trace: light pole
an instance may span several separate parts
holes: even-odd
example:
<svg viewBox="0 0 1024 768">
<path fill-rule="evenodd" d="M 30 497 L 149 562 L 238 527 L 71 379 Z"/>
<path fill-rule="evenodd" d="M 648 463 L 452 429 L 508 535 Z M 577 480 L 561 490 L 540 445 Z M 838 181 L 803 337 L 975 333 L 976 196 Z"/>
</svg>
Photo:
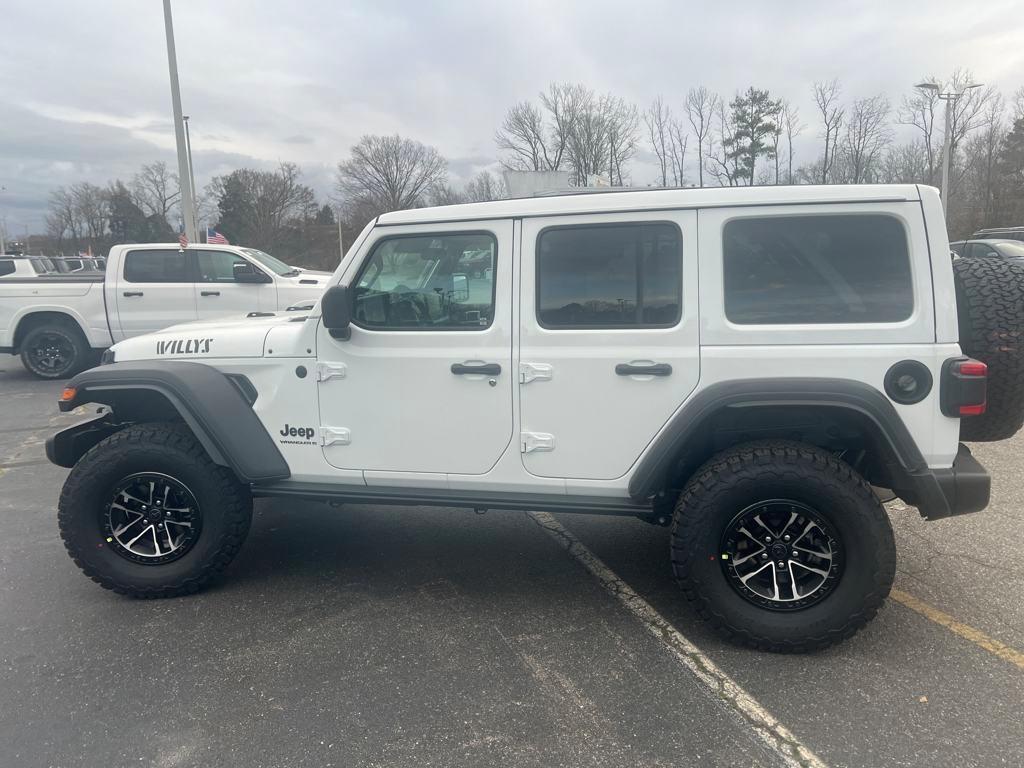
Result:
<svg viewBox="0 0 1024 768">
<path fill-rule="evenodd" d="M 179 184 L 183 219 L 185 234 L 189 242 L 198 242 L 197 224 L 195 215 L 194 200 L 191 189 L 189 168 L 178 78 L 170 0 L 163 0 L 164 15 L 174 123 L 179 174 Z"/>
<path fill-rule="evenodd" d="M 195 225 L 197 237 L 196 243 L 198 241 L 198 212 L 195 208 L 196 202 L 196 196 L 194 180 L 194 175 L 189 128 L 189 116 L 185 115 L 182 119 L 184 123 L 189 186 L 193 205 L 193 214 L 195 218 Z"/>
<path fill-rule="evenodd" d="M 943 92 L 939 84 L 932 82 L 923 82 L 914 85 L 919 89 L 933 91 L 937 99 L 945 101 L 944 117 L 944 136 L 941 190 L 941 198 L 944 214 L 948 214 L 948 198 L 949 176 L 951 161 L 951 133 L 952 111 L 955 107 L 955 102 L 969 90 L 979 87 L 983 84 L 977 83 L 968 84 L 958 91 L 952 90 Z"/>
</svg>

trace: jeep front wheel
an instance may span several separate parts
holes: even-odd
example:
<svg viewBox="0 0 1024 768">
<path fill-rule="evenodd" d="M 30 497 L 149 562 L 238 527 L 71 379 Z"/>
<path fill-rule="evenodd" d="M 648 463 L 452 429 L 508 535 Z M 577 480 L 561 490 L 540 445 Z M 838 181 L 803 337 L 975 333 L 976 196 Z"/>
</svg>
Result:
<svg viewBox="0 0 1024 768">
<path fill-rule="evenodd" d="M 63 487 L 58 508 L 59 529 L 70 556 L 87 575 L 102 586 L 122 594 L 143 598 L 170 597 L 198 591 L 225 569 L 240 548 L 250 526 L 252 501 L 248 491 L 226 468 L 214 464 L 189 431 L 178 424 L 145 424 L 132 426 L 111 435 L 88 451 L 71 471 Z"/>
<path fill-rule="evenodd" d="M 730 639 L 752 647 L 779 652 L 806 651 L 822 648 L 851 636 L 873 618 L 889 593 L 895 574 L 895 542 L 887 515 L 868 484 L 855 470 L 823 450 L 805 444 L 779 441 L 741 445 L 716 455 L 690 479 L 677 501 L 671 532 L 673 570 L 682 589 L 699 614 Z"/>
</svg>

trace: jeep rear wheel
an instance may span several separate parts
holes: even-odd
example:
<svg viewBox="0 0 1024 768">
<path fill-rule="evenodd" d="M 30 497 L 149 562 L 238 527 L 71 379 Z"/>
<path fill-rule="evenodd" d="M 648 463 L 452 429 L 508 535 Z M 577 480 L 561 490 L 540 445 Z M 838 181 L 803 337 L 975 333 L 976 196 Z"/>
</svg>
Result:
<svg viewBox="0 0 1024 768">
<path fill-rule="evenodd" d="M 250 526 L 252 501 L 248 491 L 226 468 L 214 464 L 186 427 L 175 424 L 146 424 L 128 427 L 98 443 L 75 465 L 64 484 L 58 507 L 59 528 L 66 547 L 76 564 L 99 585 L 125 595 L 144 598 L 169 597 L 199 591 L 225 569 L 240 548 Z"/>
<path fill-rule="evenodd" d="M 1024 426 L 1024 268 L 995 258 L 961 258 L 953 261 L 958 313 L 960 345 L 964 353 L 985 363 L 988 367 L 987 410 L 983 415 L 966 417 L 961 420 L 960 437 L 967 441 L 994 441 L 1010 438 Z"/>
<path fill-rule="evenodd" d="M 673 571 L 685 595 L 703 618 L 729 639 L 752 647 L 779 652 L 807 651 L 822 648 L 851 636 L 873 618 L 889 593 L 895 574 L 895 541 L 886 513 L 866 481 L 850 467 L 819 448 L 803 444 L 782 441 L 751 443 L 733 448 L 716 455 L 690 479 L 677 501 L 671 532 Z"/>
</svg>

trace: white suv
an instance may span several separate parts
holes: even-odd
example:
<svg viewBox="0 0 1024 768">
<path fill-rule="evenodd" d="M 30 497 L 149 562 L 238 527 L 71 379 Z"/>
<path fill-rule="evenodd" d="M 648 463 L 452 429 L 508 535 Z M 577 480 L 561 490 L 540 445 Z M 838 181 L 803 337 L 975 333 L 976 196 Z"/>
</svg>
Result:
<svg viewBox="0 0 1024 768">
<path fill-rule="evenodd" d="M 1020 267 L 980 260 L 951 262 L 940 202 L 935 189 L 910 185 L 635 191 L 523 199 L 389 213 L 367 225 L 308 316 L 273 315 L 182 325 L 115 344 L 105 365 L 75 376 L 62 396 L 61 409 L 97 402 L 108 406 L 97 420 L 60 432 L 47 443 L 51 461 L 72 469 L 60 499 L 59 526 L 70 554 L 101 586 L 142 598 L 195 592 L 227 566 L 247 535 L 253 497 L 288 497 L 356 502 L 633 515 L 672 528 L 671 562 L 684 593 L 719 630 L 744 643 L 775 650 L 814 649 L 849 636 L 873 617 L 889 591 L 896 567 L 893 533 L 874 488 L 890 489 L 930 519 L 979 510 L 988 503 L 989 476 L 960 441 L 1009 437 L 1024 421 L 1017 343 L 1022 323 Z"/>
</svg>

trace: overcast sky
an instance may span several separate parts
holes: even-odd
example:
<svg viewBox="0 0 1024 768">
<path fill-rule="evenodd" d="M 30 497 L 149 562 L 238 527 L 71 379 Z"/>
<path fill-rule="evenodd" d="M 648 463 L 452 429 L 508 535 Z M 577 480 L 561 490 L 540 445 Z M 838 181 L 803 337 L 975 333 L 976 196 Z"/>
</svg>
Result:
<svg viewBox="0 0 1024 768">
<path fill-rule="evenodd" d="M 297 161 L 320 196 L 330 193 L 334 167 L 361 134 L 398 132 L 437 147 L 448 159 L 454 184 L 495 163 L 494 131 L 509 104 L 534 96 L 552 80 L 577 81 L 645 105 L 660 92 L 677 110 L 688 87 L 702 84 L 727 96 L 751 84 L 798 103 L 807 124 L 798 162 L 811 162 L 817 133 L 810 94 L 812 81 L 839 78 L 849 99 L 885 91 L 895 104 L 911 84 L 930 74 L 942 78 L 961 65 L 1010 96 L 1024 81 L 1024 0 L 822 2 L 818 0 L 775 3 L 738 0 L 723 2 L 560 0 L 390 2 L 386 0 L 173 0 L 184 113 L 190 115 L 197 183 L 242 165 L 270 167 L 280 160 Z M 3 51 L 0 55 L 0 187 L 0 214 L 12 236 L 42 230 L 47 194 L 54 187 L 84 180 L 101 184 L 118 177 L 127 180 L 142 163 L 162 159 L 174 164 L 174 147 L 161 0 L 3 0 Z M 634 184 L 653 181 L 654 168 L 641 162 L 633 169 Z"/>
</svg>

